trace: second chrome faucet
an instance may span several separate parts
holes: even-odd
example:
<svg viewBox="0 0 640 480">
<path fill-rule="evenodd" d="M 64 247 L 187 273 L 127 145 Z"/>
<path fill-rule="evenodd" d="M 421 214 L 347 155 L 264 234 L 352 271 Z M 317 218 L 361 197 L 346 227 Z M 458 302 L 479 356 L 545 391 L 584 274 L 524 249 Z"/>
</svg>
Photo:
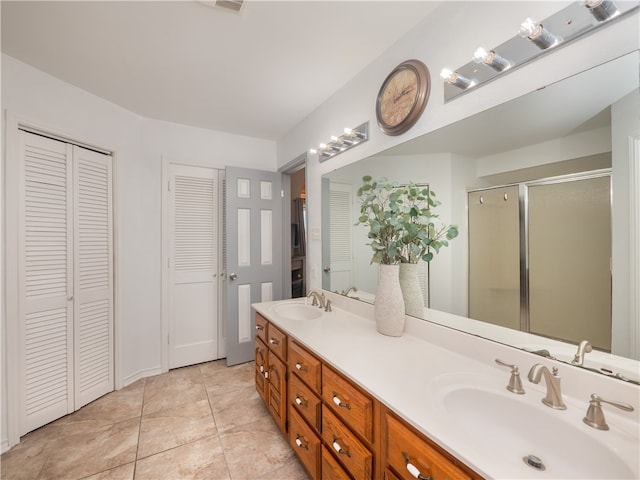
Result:
<svg viewBox="0 0 640 480">
<path fill-rule="evenodd" d="M 542 400 L 543 403 L 548 406 L 555 409 L 563 410 L 567 408 L 562 398 L 560 378 L 557 374 L 558 369 L 554 366 L 551 372 L 548 367 L 541 364 L 536 364 L 529 370 L 528 377 L 529 381 L 537 385 L 544 376 L 547 389 L 546 395 Z"/>
</svg>

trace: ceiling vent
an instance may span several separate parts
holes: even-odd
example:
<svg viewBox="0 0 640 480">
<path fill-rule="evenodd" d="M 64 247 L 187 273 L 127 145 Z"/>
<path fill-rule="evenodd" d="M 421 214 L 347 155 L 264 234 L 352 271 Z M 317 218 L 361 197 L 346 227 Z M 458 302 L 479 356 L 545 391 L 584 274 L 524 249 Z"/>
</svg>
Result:
<svg viewBox="0 0 640 480">
<path fill-rule="evenodd" d="M 238 13 L 242 7 L 244 0 L 211 0 L 207 1 L 199 1 L 203 4 L 212 7 L 216 7 Z"/>
</svg>

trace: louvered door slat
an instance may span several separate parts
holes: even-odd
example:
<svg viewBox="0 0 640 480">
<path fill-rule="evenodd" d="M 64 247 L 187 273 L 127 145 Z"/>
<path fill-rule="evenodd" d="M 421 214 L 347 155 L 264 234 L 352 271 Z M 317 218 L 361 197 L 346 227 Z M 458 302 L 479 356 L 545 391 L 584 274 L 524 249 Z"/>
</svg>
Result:
<svg viewBox="0 0 640 480">
<path fill-rule="evenodd" d="M 75 234 L 74 239 L 75 253 L 74 287 L 76 299 L 76 308 L 74 321 L 75 335 L 75 364 L 74 369 L 76 382 L 75 403 L 77 408 L 112 390 L 113 386 L 113 291 L 111 188 L 111 156 L 74 146 L 75 174 L 74 178 L 75 224 Z"/>
</svg>

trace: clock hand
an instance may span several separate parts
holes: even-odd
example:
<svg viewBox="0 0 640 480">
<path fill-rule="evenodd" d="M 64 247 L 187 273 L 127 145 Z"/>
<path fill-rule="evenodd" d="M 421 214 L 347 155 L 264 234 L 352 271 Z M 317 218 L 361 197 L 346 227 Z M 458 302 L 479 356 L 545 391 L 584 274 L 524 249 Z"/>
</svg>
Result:
<svg viewBox="0 0 640 480">
<path fill-rule="evenodd" d="M 414 87 L 410 86 L 403 89 L 403 90 L 398 96 L 394 97 L 393 102 L 395 103 L 402 97 L 410 93 L 413 88 Z"/>
</svg>

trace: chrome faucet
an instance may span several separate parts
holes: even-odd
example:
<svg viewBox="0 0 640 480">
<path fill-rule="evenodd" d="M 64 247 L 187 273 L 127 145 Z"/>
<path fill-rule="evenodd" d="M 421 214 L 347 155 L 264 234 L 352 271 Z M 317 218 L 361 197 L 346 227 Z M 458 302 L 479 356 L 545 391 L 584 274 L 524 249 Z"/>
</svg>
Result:
<svg viewBox="0 0 640 480">
<path fill-rule="evenodd" d="M 542 399 L 542 403 L 552 408 L 563 410 L 567 408 L 562 399 L 560 378 L 557 374 L 558 371 L 556 367 L 553 367 L 552 372 L 545 366 L 541 364 L 535 364 L 530 370 L 528 374 L 529 381 L 535 384 L 538 384 L 543 376 L 544 376 L 547 389 L 547 395 Z"/>
<path fill-rule="evenodd" d="M 341 292 L 341 295 L 348 296 L 350 292 L 357 292 L 357 288 L 354 286 L 353 286 L 346 289 Z"/>
<path fill-rule="evenodd" d="M 317 291 L 311 290 L 307 296 L 307 298 L 311 298 L 312 300 L 311 306 L 317 306 L 320 308 L 325 308 L 326 304 L 325 297 L 324 293 L 318 293 Z"/>
<path fill-rule="evenodd" d="M 571 364 L 582 366 L 584 361 L 584 354 L 592 352 L 592 345 L 586 340 L 584 340 L 579 343 L 578 348 L 573 360 L 572 359 Z"/>
</svg>

